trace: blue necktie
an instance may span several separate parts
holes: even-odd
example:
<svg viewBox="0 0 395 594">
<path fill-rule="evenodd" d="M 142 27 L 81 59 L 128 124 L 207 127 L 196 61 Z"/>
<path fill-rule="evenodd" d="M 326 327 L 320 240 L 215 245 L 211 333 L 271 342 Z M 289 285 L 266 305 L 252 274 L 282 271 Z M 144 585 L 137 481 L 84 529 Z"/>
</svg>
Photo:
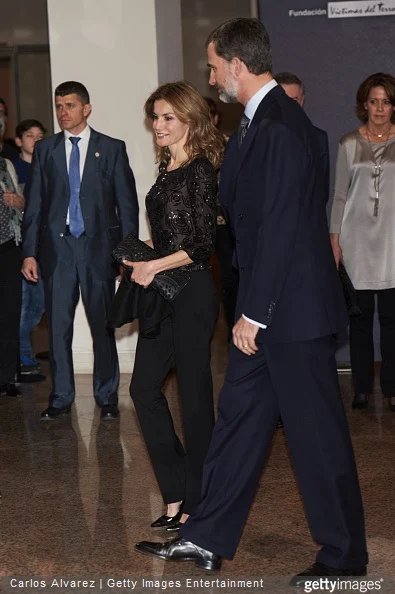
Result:
<svg viewBox="0 0 395 594">
<path fill-rule="evenodd" d="M 69 139 L 72 144 L 72 149 L 69 164 L 69 181 L 70 191 L 69 214 L 69 227 L 71 235 L 77 238 L 84 233 L 84 222 L 81 209 L 80 200 L 80 153 L 78 143 L 81 139 L 78 137 L 70 137 Z"/>
<path fill-rule="evenodd" d="M 240 122 L 238 132 L 238 145 L 240 149 L 240 147 L 247 133 L 250 120 L 244 113 L 243 115 Z"/>
</svg>

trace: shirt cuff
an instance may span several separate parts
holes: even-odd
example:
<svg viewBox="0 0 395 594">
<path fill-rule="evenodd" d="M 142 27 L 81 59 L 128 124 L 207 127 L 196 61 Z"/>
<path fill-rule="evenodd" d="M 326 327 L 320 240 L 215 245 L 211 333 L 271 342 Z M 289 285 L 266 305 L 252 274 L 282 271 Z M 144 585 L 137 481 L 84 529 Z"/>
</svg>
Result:
<svg viewBox="0 0 395 594">
<path fill-rule="evenodd" d="M 249 318 L 243 314 L 242 313 L 242 317 L 247 321 L 251 323 L 256 326 L 261 327 L 259 328 L 266 329 L 267 327 L 267 325 L 262 324 Z"/>
</svg>

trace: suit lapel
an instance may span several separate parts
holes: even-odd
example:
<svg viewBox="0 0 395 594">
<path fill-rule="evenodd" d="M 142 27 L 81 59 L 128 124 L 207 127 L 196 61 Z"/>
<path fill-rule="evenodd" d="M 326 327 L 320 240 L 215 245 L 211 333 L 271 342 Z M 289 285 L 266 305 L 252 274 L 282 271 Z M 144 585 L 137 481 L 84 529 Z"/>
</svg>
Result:
<svg viewBox="0 0 395 594">
<path fill-rule="evenodd" d="M 89 183 L 90 176 L 96 172 L 100 157 L 100 134 L 95 131 L 96 130 L 91 129 L 90 139 L 89 140 L 87 153 L 82 177 L 81 182 L 81 195 L 83 192 L 85 184 Z"/>
<path fill-rule="evenodd" d="M 60 176 L 66 187 L 69 191 L 69 181 L 67 169 L 66 157 L 64 137 L 64 133 L 62 132 L 55 136 L 55 140 L 53 146 L 53 150 L 52 155 L 57 168 L 59 172 Z"/>
</svg>

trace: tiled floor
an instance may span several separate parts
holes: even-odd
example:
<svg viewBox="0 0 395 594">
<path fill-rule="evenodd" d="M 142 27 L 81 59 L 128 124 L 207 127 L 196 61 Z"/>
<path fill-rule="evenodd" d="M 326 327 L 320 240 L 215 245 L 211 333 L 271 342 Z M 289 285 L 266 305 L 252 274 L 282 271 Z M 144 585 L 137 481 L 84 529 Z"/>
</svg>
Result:
<svg viewBox="0 0 395 594">
<path fill-rule="evenodd" d="M 0 398 L 0 576 L 24 576 L 27 580 L 35 576 L 91 577 L 96 578 L 108 576 L 139 581 L 134 591 L 163 591 L 163 584 L 142 587 L 142 576 L 164 580 L 177 579 L 186 581 L 187 577 L 207 578 L 207 574 L 190 564 L 169 564 L 134 552 L 135 541 L 152 537 L 150 522 L 164 511 L 128 392 L 129 377 L 122 376 L 120 390 L 120 421 L 102 424 L 92 398 L 91 376 L 77 376 L 77 400 L 71 414 L 53 423 L 40 424 L 38 416 L 47 403 L 49 382 L 22 385 L 23 399 Z M 287 452 L 284 431 L 278 430 L 275 436 L 270 462 L 265 472 L 237 554 L 233 562 L 224 562 L 220 578 L 240 576 L 272 579 L 270 587 L 247 591 L 288 592 L 285 578 L 312 563 L 316 548 L 310 536 Z M 380 577 L 395 575 L 395 414 L 390 412 L 378 388 L 367 411 L 351 411 L 350 375 L 344 373 L 340 378 L 345 405 L 348 412 L 365 504 L 370 560 L 369 574 Z M 227 357 L 223 326 L 219 326 L 213 347 L 213 369 L 216 395 L 221 385 Z M 45 587 L 29 583 L 25 588 L 12 588 L 8 577 L 2 580 L 2 592 L 97 592 L 99 582 L 91 589 L 51 588 L 47 577 Z M 174 377 L 170 377 L 166 388 L 178 429 L 180 421 Z M 131 590 L 131 584 L 113 586 L 104 581 L 103 591 L 122 592 Z M 213 587 L 196 589 L 200 592 L 243 592 L 248 590 Z M 165 584 L 170 591 L 196 591 L 182 583 L 180 590 Z"/>
</svg>

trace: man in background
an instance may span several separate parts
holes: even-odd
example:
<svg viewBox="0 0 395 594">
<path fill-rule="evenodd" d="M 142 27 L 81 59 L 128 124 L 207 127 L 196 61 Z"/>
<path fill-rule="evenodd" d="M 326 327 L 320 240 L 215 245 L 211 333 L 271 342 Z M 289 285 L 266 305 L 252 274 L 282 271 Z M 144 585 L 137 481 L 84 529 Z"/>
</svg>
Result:
<svg viewBox="0 0 395 594">
<path fill-rule="evenodd" d="M 329 184 L 330 168 L 329 153 L 328 136 L 326 132 L 318 127 L 314 127 L 316 132 L 320 150 L 320 158 L 318 172 L 319 187 L 321 198 L 326 206 L 329 198 Z M 274 75 L 274 78 L 277 82 L 284 90 L 287 95 L 298 103 L 303 109 L 306 95 L 305 90 L 305 85 L 296 75 L 289 72 L 282 72 Z"/>
<path fill-rule="evenodd" d="M 123 237 L 131 233 L 138 235 L 138 203 L 134 177 L 128 159 L 124 142 L 99 133 L 87 124 L 92 109 L 89 94 L 85 86 L 77 81 L 67 81 L 55 88 L 55 109 L 61 132 L 38 142 L 35 147 L 32 164 L 32 171 L 26 187 L 26 207 L 23 223 L 24 232 L 23 251 L 24 255 L 23 274 L 27 280 L 37 282 L 39 277 L 38 264 L 44 283 L 46 309 L 50 339 L 50 359 L 53 385 L 48 407 L 41 415 L 42 421 L 51 421 L 70 411 L 75 395 L 75 387 L 72 352 L 73 325 L 76 307 L 81 293 L 92 336 L 94 357 L 93 391 L 96 402 L 101 407 L 101 418 L 105 420 L 115 419 L 119 416 L 118 401 L 119 367 L 114 332 L 106 326 L 106 318 L 115 290 L 115 280 L 120 270 L 112 256 L 112 251 Z"/>
<path fill-rule="evenodd" d="M 304 105 L 305 97 L 305 87 L 303 82 L 295 75 L 291 73 L 287 72 L 282 72 L 274 75 L 274 79 L 280 84 L 288 96 L 298 102 L 301 107 L 305 106 Z"/>
</svg>

